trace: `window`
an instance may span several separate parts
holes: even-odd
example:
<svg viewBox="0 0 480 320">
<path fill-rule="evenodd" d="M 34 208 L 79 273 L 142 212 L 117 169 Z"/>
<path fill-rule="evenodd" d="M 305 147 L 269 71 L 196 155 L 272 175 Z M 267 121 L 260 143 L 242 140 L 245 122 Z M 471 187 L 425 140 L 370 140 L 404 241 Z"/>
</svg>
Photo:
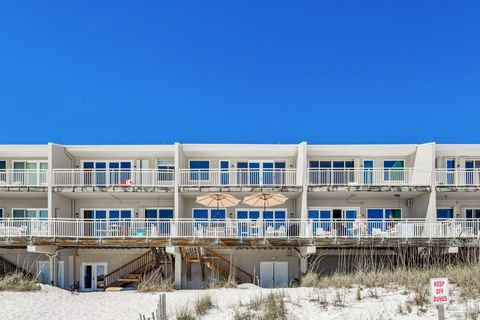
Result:
<svg viewBox="0 0 480 320">
<path fill-rule="evenodd" d="M 145 209 L 145 219 L 173 219 L 174 211 L 172 208 L 149 208 Z"/>
<path fill-rule="evenodd" d="M 378 229 L 384 231 L 391 229 L 395 220 L 401 219 L 401 209 L 397 208 L 368 208 L 367 211 L 368 231 L 370 235 L 373 229 Z"/>
<path fill-rule="evenodd" d="M 437 211 L 437 218 L 438 220 L 442 220 L 453 219 L 453 208 L 438 208 Z"/>
<path fill-rule="evenodd" d="M 132 218 L 132 209 L 84 209 L 83 214 L 84 219 L 108 220 L 113 221 L 117 221 L 121 219 L 124 220 L 124 219 L 129 220 Z"/>
<path fill-rule="evenodd" d="M 2 208 L 0 208 L 0 219 L 4 218 L 4 209 Z"/>
<path fill-rule="evenodd" d="M 34 219 L 38 218 L 43 219 L 47 219 L 48 217 L 48 209 L 44 208 L 40 209 L 34 208 L 16 208 L 12 209 L 12 214 L 13 218 L 18 219 L 23 219 L 30 218 Z"/>
<path fill-rule="evenodd" d="M 145 211 L 145 219 L 147 220 L 147 224 L 151 234 L 158 235 L 164 235 L 166 236 L 170 235 L 170 219 L 173 219 L 174 212 L 173 208 L 146 208 Z"/>
<path fill-rule="evenodd" d="M 125 184 L 127 180 L 131 179 L 132 161 L 86 161 L 82 163 L 85 170 L 84 177 L 85 184 L 90 185 L 103 186 L 112 185 Z M 88 172 L 91 170 L 92 172 Z"/>
<path fill-rule="evenodd" d="M 309 165 L 310 169 L 319 169 L 317 170 L 310 171 L 309 178 L 311 184 L 317 184 L 321 185 L 330 184 L 347 184 L 350 182 L 354 181 L 354 174 L 352 170 L 348 170 L 354 168 L 354 160 L 313 160 L 309 161 Z"/>
<path fill-rule="evenodd" d="M 174 160 L 158 160 L 157 163 L 157 168 L 160 170 L 172 170 L 172 172 L 175 168 L 175 165 Z"/>
<path fill-rule="evenodd" d="M 6 180 L 6 161 L 0 161 L 0 182 L 5 182 Z"/>
<path fill-rule="evenodd" d="M 209 179 L 209 161 L 207 160 L 190 160 L 189 165 L 190 171 L 190 179 L 192 180 L 199 181 L 208 181 Z"/>
<path fill-rule="evenodd" d="M 158 181 L 173 181 L 174 179 L 174 175 L 175 165 L 174 160 L 158 160 L 157 163 L 157 169 L 159 170 L 158 177 Z"/>
<path fill-rule="evenodd" d="M 384 180 L 387 181 L 403 181 L 405 177 L 404 170 L 404 160 L 384 160 Z"/>
<path fill-rule="evenodd" d="M 48 162 L 42 161 L 13 161 L 13 167 L 14 171 L 12 179 L 14 183 L 22 185 L 32 186 L 39 185 L 45 185 L 47 182 L 47 176 Z"/>
<path fill-rule="evenodd" d="M 211 209 L 203 208 L 201 209 L 193 209 L 193 217 L 194 219 L 205 220 L 209 220 L 209 219 L 214 221 L 221 220 L 225 220 L 226 218 L 226 209 L 222 208 L 216 209 Z"/>
<path fill-rule="evenodd" d="M 476 208 L 477 209 L 465 209 L 465 215 L 466 219 L 476 219 L 474 220 L 480 219 L 480 209 Z"/>
<path fill-rule="evenodd" d="M 480 180 L 480 160 L 468 160 L 466 161 L 465 162 L 465 170 L 466 168 L 465 177 L 465 183 L 468 185 L 475 185 L 479 184 Z"/>
</svg>

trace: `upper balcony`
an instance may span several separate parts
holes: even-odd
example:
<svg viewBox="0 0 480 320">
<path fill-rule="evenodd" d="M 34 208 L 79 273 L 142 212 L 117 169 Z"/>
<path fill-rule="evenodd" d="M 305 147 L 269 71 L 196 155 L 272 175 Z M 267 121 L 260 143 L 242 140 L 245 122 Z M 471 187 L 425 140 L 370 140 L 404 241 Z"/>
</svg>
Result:
<svg viewBox="0 0 480 320">
<path fill-rule="evenodd" d="M 241 169 L 224 168 L 220 169 L 179 169 L 179 185 L 182 191 L 197 191 L 217 189 L 227 191 L 254 191 L 259 190 L 274 189 L 278 191 L 300 191 L 302 185 L 300 172 L 296 169 Z"/>
<path fill-rule="evenodd" d="M 46 191 L 48 184 L 48 179 L 49 177 L 47 169 L 2 169 L 0 172 L 0 191 L 4 190 L 7 191 L 19 191 L 23 190 L 34 191 Z"/>
<path fill-rule="evenodd" d="M 429 170 L 421 170 L 410 168 L 342 168 L 338 169 L 332 168 L 308 168 L 308 179 L 309 191 L 405 191 L 429 191 L 432 180 L 432 172 Z"/>
<path fill-rule="evenodd" d="M 453 168 L 449 169 L 436 169 L 436 187 L 438 191 L 475 191 L 480 190 L 480 169 L 472 168 Z"/>
<path fill-rule="evenodd" d="M 53 186 L 55 191 L 73 192 L 76 191 L 96 191 L 96 190 L 117 192 L 130 191 L 172 192 L 174 187 L 174 170 L 164 169 L 71 169 L 53 169 Z"/>
</svg>

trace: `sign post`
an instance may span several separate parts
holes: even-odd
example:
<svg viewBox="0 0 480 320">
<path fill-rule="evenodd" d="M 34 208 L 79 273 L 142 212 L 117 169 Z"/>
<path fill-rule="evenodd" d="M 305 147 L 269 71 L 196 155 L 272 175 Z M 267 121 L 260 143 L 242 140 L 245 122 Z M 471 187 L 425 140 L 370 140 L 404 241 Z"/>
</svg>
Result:
<svg viewBox="0 0 480 320">
<path fill-rule="evenodd" d="M 448 278 L 430 278 L 431 300 L 432 304 L 437 305 L 438 317 L 439 320 L 444 320 L 445 318 L 444 309 L 444 305 L 449 303 L 449 293 Z"/>
</svg>

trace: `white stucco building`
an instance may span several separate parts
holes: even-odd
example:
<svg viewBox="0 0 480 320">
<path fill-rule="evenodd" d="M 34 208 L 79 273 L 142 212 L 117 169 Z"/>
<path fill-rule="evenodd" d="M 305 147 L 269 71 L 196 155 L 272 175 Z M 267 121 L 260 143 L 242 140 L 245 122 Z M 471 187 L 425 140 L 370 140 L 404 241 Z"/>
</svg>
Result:
<svg viewBox="0 0 480 320">
<path fill-rule="evenodd" d="M 138 273 L 146 272 L 152 260 L 170 264 L 175 284 L 180 288 L 193 287 L 210 278 L 212 273 L 225 278 L 234 271 L 237 281 L 258 283 L 265 287 L 286 285 L 308 269 L 309 257 L 321 252 L 335 256 L 335 249 L 353 246 L 373 246 L 383 250 L 401 244 L 415 248 L 436 244 L 459 247 L 477 245 L 480 234 L 480 145 L 438 145 L 434 143 L 415 145 L 310 145 L 306 143 L 283 145 L 223 145 L 207 144 L 74 146 L 50 143 L 46 145 L 0 145 L 0 264 L 17 265 L 39 275 L 44 282 L 52 282 L 64 288 L 77 287 L 81 290 L 96 290 L 111 286 L 119 287 L 138 281 Z M 289 199 L 283 204 L 271 208 L 251 207 L 241 202 L 234 208 L 207 208 L 195 202 L 197 196 L 213 193 L 227 193 L 239 199 L 261 192 L 285 195 Z M 325 259 L 325 269 L 334 268 L 334 261 Z"/>
</svg>

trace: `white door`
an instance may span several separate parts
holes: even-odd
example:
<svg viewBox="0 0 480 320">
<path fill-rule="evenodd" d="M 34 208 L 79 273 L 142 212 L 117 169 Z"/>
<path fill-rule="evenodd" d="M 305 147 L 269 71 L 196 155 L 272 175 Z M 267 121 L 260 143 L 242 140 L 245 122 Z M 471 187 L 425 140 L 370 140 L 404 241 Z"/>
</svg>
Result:
<svg viewBox="0 0 480 320">
<path fill-rule="evenodd" d="M 288 262 L 283 262 L 277 261 L 279 262 L 274 262 L 274 282 L 275 288 L 284 287 L 288 286 Z"/>
<path fill-rule="evenodd" d="M 50 262 L 48 261 L 38 261 L 37 264 L 38 275 L 37 276 L 38 280 L 43 284 L 51 284 L 50 273 Z M 64 261 L 59 261 L 57 271 L 57 286 L 61 288 L 64 288 Z"/>
<path fill-rule="evenodd" d="M 86 291 L 94 291 L 98 290 L 98 280 L 104 276 L 107 272 L 107 263 L 82 263 L 81 276 L 81 290 Z"/>
<path fill-rule="evenodd" d="M 283 287 L 288 285 L 288 262 L 281 261 L 269 262 L 260 262 L 260 286 L 266 288 Z"/>
<path fill-rule="evenodd" d="M 264 288 L 269 288 L 273 287 L 274 283 L 274 262 L 260 262 L 260 286 Z"/>
</svg>

